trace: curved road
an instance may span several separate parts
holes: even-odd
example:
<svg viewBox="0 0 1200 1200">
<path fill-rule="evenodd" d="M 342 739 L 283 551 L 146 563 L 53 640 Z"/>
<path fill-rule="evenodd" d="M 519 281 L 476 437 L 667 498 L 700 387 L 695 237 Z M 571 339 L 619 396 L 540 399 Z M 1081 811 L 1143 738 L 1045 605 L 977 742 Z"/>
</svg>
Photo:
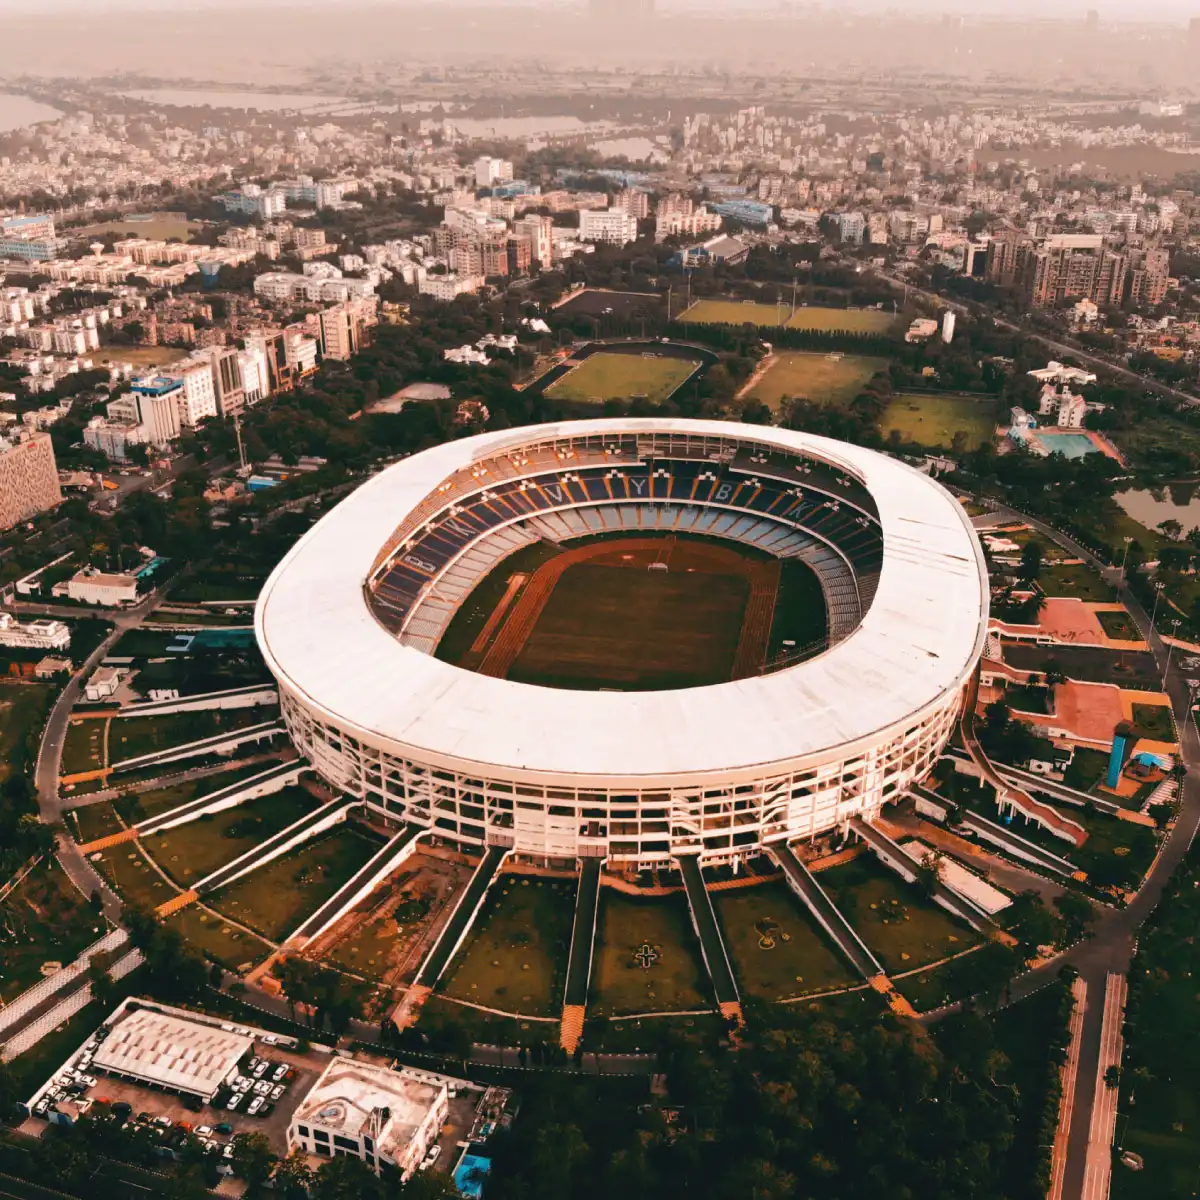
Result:
<svg viewBox="0 0 1200 1200">
<path fill-rule="evenodd" d="M 1179 815 L 1135 898 L 1124 909 L 1102 909 L 1092 937 L 1051 962 L 1016 979 L 1010 990 L 1010 1002 L 1021 1000 L 1050 982 L 1066 962 L 1077 969 L 1089 985 L 1068 1147 L 1063 1196 L 1072 1200 L 1082 1197 L 1096 1076 L 1100 1061 L 1100 1040 L 1107 973 L 1127 973 L 1132 956 L 1137 932 L 1159 902 L 1166 884 L 1187 853 L 1200 824 L 1200 738 L 1190 712 L 1190 691 L 1174 657 L 1166 682 L 1180 736 L 1180 755 L 1189 772 L 1183 782 Z M 1106 567 L 1095 555 L 1043 521 L 1007 508 L 999 508 L 996 517 L 1023 521 L 1068 551 L 1100 570 L 1115 587 L 1149 645 L 1160 670 L 1165 664 L 1168 649 L 1151 625 L 1149 616 L 1123 582 L 1119 568 Z"/>
<path fill-rule="evenodd" d="M 80 696 L 86 681 L 120 636 L 128 630 L 139 626 L 161 601 L 161 597 L 153 595 L 136 608 L 116 612 L 104 611 L 103 616 L 114 621 L 114 629 L 79 668 L 61 692 L 50 713 L 42 737 L 35 769 L 35 784 L 41 821 L 55 828 L 57 840 L 56 857 L 71 881 L 87 897 L 98 891 L 102 898 L 104 916 L 114 924 L 118 922 L 122 901 L 80 852 L 78 845 L 66 830 L 63 823 L 64 804 L 59 792 L 60 765 L 70 713 Z M 63 615 L 61 609 L 52 615 Z"/>
</svg>

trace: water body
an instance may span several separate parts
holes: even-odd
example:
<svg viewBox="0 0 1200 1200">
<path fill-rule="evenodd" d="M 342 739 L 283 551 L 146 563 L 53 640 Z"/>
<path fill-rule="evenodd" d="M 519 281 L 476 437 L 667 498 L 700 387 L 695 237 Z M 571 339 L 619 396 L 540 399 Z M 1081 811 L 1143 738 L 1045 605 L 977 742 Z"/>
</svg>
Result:
<svg viewBox="0 0 1200 1200">
<path fill-rule="evenodd" d="M 1200 485 L 1193 483 L 1174 483 L 1161 490 L 1134 490 L 1118 493 L 1115 498 L 1122 509 L 1126 514 L 1148 528 L 1155 529 L 1166 520 L 1176 520 L 1185 532 L 1200 526 Z"/>
<path fill-rule="evenodd" d="M 603 156 L 611 158 L 623 158 L 633 162 L 667 162 L 669 156 L 647 137 L 626 137 L 600 141 L 592 144 L 591 148 Z"/>
<path fill-rule="evenodd" d="M 57 109 L 20 94 L 0 92 L 0 133 L 22 128 L 36 123 L 55 120 L 64 114 Z"/>
<path fill-rule="evenodd" d="M 272 93 L 248 91 L 219 91 L 200 89 L 147 89 L 122 92 L 123 96 L 148 103 L 184 107 L 202 107 L 227 108 L 267 112 L 294 111 L 317 111 L 344 106 L 351 102 L 346 97 L 301 93 Z"/>
<path fill-rule="evenodd" d="M 548 116 L 468 118 L 449 117 L 450 122 L 466 137 L 477 138 L 493 137 L 518 139 L 539 136 L 555 136 L 601 132 L 612 128 L 611 124 L 604 122 L 586 123 L 577 117 L 568 115 Z"/>
</svg>

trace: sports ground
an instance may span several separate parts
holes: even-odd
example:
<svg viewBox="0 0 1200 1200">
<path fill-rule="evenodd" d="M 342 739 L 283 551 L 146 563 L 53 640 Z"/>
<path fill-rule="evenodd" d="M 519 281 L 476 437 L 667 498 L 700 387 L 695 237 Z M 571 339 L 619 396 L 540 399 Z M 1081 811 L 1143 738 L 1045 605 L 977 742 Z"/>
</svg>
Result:
<svg viewBox="0 0 1200 1200">
<path fill-rule="evenodd" d="M 659 402 L 668 398 L 693 374 L 699 363 L 689 359 L 656 355 L 652 353 L 635 354 L 598 352 L 588 356 L 566 374 L 546 388 L 545 394 L 550 398 L 580 402 L 602 402 L 606 400 L 645 396 L 650 401 Z"/>
<path fill-rule="evenodd" d="M 786 638 L 805 645 L 824 629 L 825 614 L 819 587 L 797 588 L 790 575 L 782 592 L 779 560 L 744 548 L 699 538 L 640 536 L 593 539 L 551 557 L 504 564 L 477 589 L 448 631 L 440 652 L 456 664 L 496 677 L 545 686 L 584 689 L 653 690 L 704 686 L 760 673 L 770 652 Z"/>
<path fill-rule="evenodd" d="M 980 398 L 950 394 L 899 394 L 889 404 L 880 421 L 881 432 L 887 438 L 894 429 L 903 442 L 952 449 L 957 435 L 961 434 L 967 450 L 974 450 L 993 438 L 997 417 L 997 404 L 994 398 Z"/>
<path fill-rule="evenodd" d="M 877 372 L 887 369 L 888 361 L 882 358 L 863 356 L 794 352 L 781 352 L 764 361 L 764 369 L 745 394 L 747 398 L 757 400 L 778 411 L 785 399 L 805 399 L 823 405 L 838 407 L 851 401 Z"/>
<path fill-rule="evenodd" d="M 704 324 L 753 325 L 765 328 L 771 327 L 826 332 L 845 332 L 861 334 L 886 334 L 896 325 L 896 318 L 892 313 L 871 309 L 846 309 L 817 306 L 800 307 L 792 314 L 790 304 L 776 305 L 728 300 L 706 300 L 698 300 L 677 319 L 686 322 Z"/>
</svg>

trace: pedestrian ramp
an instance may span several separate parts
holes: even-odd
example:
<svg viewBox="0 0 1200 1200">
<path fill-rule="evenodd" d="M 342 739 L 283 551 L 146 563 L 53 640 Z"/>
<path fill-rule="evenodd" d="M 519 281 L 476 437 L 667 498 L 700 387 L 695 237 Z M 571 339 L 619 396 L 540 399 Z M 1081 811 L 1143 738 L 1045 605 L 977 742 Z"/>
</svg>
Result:
<svg viewBox="0 0 1200 1200">
<path fill-rule="evenodd" d="M 772 855 L 782 868 L 789 887 L 796 894 L 818 923 L 858 973 L 874 987 L 876 979 L 886 981 L 886 974 L 882 966 L 841 912 L 821 887 L 814 876 L 787 843 L 776 843 L 769 848 Z"/>
<path fill-rule="evenodd" d="M 128 828 L 84 844 L 79 847 L 80 852 L 85 856 L 115 846 L 136 840 L 139 835 L 135 828 Z"/>
<path fill-rule="evenodd" d="M 431 992 L 442 976 L 467 934 L 504 860 L 511 851 L 507 848 L 489 846 L 467 885 L 460 895 L 454 909 L 418 972 L 414 984 Z"/>
<path fill-rule="evenodd" d="M 351 807 L 359 802 L 353 797 L 344 797 L 338 800 L 328 803 L 306 814 L 297 821 L 193 885 L 200 896 L 210 894 L 274 860 L 295 847 L 345 820 Z"/>
<path fill-rule="evenodd" d="M 873 851 L 881 862 L 910 883 L 916 883 L 920 878 L 921 865 L 916 858 L 875 824 L 858 817 L 851 819 L 850 827 Z M 931 898 L 941 907 L 976 930 L 986 935 L 992 933 L 996 927 L 990 916 L 974 902 L 939 879 L 933 886 Z"/>
<path fill-rule="evenodd" d="M 161 832 L 196 819 L 281 790 L 297 781 L 309 768 L 305 759 L 296 759 L 285 763 L 272 765 L 263 771 L 143 820 L 136 825 L 139 837 Z"/>
<path fill-rule="evenodd" d="M 568 961 L 561 1028 L 560 1043 L 568 1053 L 574 1053 L 582 1033 L 593 961 L 599 902 L 600 882 L 603 859 L 589 856 L 581 860 L 573 926 Z"/>
<path fill-rule="evenodd" d="M 327 901 L 314 913 L 287 939 L 286 943 L 306 944 L 319 936 L 364 900 L 414 852 L 417 838 L 426 831 L 421 826 L 407 825 L 394 836 Z"/>
<path fill-rule="evenodd" d="M 690 909 L 693 927 L 700 943 L 703 960 L 713 985 L 718 1005 L 724 1013 L 724 1006 L 736 1006 L 740 1014 L 740 1000 L 731 966 L 709 893 L 704 883 L 698 854 L 677 856 L 683 878 Z"/>
</svg>

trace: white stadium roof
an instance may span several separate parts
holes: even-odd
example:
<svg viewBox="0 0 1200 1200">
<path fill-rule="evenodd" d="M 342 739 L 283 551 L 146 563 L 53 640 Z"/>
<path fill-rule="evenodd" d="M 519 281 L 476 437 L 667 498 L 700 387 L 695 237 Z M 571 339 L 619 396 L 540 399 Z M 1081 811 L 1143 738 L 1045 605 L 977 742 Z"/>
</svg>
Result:
<svg viewBox="0 0 1200 1200">
<path fill-rule="evenodd" d="M 540 425 L 452 442 L 415 455 L 372 478 L 319 522 L 278 565 L 262 592 L 255 619 L 260 643 L 273 672 L 312 712 L 373 745 L 451 770 L 502 768 L 517 777 L 590 776 L 614 786 L 644 784 L 647 778 L 720 774 L 814 756 L 830 749 L 873 739 L 936 702 L 965 681 L 979 657 L 986 629 L 987 575 L 977 538 L 961 505 L 935 481 L 884 455 L 815 435 L 712 421 L 625 419 Z M 379 623 L 366 604 L 363 585 L 379 552 L 405 515 L 457 469 L 527 444 L 606 433 L 684 434 L 728 438 L 818 457 L 860 479 L 877 503 L 883 537 L 883 566 L 874 600 L 859 628 L 819 657 L 773 674 L 687 690 L 620 693 L 543 688 L 475 674 L 403 645 Z"/>
</svg>

